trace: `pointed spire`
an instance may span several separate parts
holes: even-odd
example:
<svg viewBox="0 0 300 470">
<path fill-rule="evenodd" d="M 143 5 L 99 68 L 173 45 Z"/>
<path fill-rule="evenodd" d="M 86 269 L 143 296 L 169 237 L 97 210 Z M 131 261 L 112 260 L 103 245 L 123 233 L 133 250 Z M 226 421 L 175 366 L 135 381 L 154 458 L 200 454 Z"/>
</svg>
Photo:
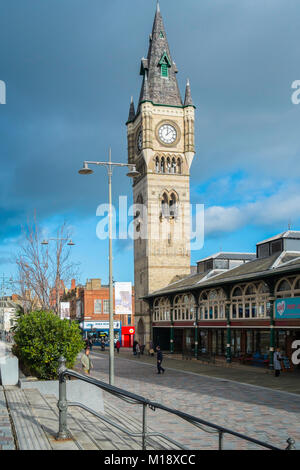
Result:
<svg viewBox="0 0 300 470">
<path fill-rule="evenodd" d="M 157 2 L 156 10 L 152 32 L 150 39 L 149 49 L 147 59 L 142 58 L 141 69 L 141 73 L 144 77 L 139 104 L 143 101 L 145 84 L 148 87 L 148 99 L 155 104 L 159 104 L 177 106 L 182 106 L 182 101 L 176 77 L 177 69 L 175 64 L 172 59 L 160 9 L 159 2 Z M 146 71 L 148 76 L 147 84 L 145 79 Z"/>
<path fill-rule="evenodd" d="M 148 72 L 149 71 L 145 70 L 144 78 L 141 93 L 140 101 L 150 101 L 149 83 L 148 80 Z"/>
<path fill-rule="evenodd" d="M 184 106 L 194 106 L 193 100 L 192 100 L 190 84 L 189 79 L 187 81 L 185 96 Z"/>
<path fill-rule="evenodd" d="M 133 97 L 131 97 L 131 102 L 129 111 L 128 122 L 132 122 L 135 118 L 135 108 L 133 100 Z"/>
</svg>

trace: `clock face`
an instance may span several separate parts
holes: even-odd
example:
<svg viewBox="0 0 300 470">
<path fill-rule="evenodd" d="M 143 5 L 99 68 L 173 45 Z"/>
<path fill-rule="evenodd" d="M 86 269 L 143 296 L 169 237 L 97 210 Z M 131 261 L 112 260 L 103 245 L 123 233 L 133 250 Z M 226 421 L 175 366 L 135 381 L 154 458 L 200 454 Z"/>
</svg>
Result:
<svg viewBox="0 0 300 470">
<path fill-rule="evenodd" d="M 166 144 L 171 144 L 175 142 L 177 138 L 177 133 L 176 128 L 169 124 L 163 124 L 159 129 L 158 134 L 161 141 Z"/>
<path fill-rule="evenodd" d="M 143 149 L 142 148 L 143 141 L 143 137 L 142 130 L 141 130 L 138 135 L 137 142 L 138 151 L 139 150 Z"/>
</svg>

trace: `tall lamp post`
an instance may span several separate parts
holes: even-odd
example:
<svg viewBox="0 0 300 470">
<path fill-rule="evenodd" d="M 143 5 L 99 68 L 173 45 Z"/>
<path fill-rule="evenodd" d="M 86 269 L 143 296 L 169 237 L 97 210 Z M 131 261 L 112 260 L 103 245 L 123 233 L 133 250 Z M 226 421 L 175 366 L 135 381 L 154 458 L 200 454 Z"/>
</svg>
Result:
<svg viewBox="0 0 300 470">
<path fill-rule="evenodd" d="M 6 293 L 6 291 L 5 293 L 6 288 L 10 288 L 14 283 L 14 281 L 12 277 L 9 278 L 3 274 L 1 277 L 1 298 L 2 306 L 1 325 L 1 331 L 0 338 L 4 336 L 5 328 L 5 301 L 4 297 Z"/>
<path fill-rule="evenodd" d="M 79 174 L 86 175 L 92 174 L 94 172 L 88 167 L 91 165 L 105 166 L 107 170 L 108 174 L 109 198 L 109 346 L 110 344 L 109 353 L 109 381 L 110 385 L 114 385 L 114 329 L 113 306 L 113 280 L 112 247 L 112 175 L 114 167 L 125 167 L 129 168 L 129 172 L 126 176 L 133 178 L 138 177 L 139 175 L 134 164 L 112 163 L 111 160 L 111 148 L 109 154 L 109 162 L 98 162 L 84 161 L 82 170 L 79 170 Z"/>
<path fill-rule="evenodd" d="M 60 316 L 60 296 L 59 292 L 60 288 L 60 280 L 59 263 L 57 262 L 56 282 L 56 303 L 57 315 Z M 49 245 L 49 241 L 68 241 L 67 245 L 70 246 L 75 246 L 75 245 L 72 240 L 73 239 L 65 238 L 48 238 L 50 239 L 46 239 L 41 242 L 42 245 L 45 246 Z"/>
</svg>

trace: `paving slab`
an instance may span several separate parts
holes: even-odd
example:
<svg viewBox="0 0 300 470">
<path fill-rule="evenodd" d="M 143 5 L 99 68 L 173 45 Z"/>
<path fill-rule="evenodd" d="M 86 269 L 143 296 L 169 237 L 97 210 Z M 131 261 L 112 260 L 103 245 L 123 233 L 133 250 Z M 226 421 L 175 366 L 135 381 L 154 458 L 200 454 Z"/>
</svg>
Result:
<svg viewBox="0 0 300 470">
<path fill-rule="evenodd" d="M 296 442 L 296 448 L 300 450 L 300 396 L 265 387 L 202 375 L 186 370 L 170 369 L 165 361 L 166 373 L 158 376 L 156 370 L 155 357 L 148 363 L 137 360 L 131 360 L 120 353 L 115 360 L 115 385 L 171 407 L 202 418 L 206 420 L 268 443 L 286 449 L 288 437 L 292 437 Z M 195 449 L 217 449 L 218 443 L 218 436 L 214 434 L 208 434 L 195 428 L 177 417 L 158 410 L 153 412 L 149 410 L 148 417 L 149 426 L 171 436 L 180 442 Z M 92 376 L 108 383 L 108 354 L 93 350 L 91 354 L 94 364 Z M 118 409 L 141 421 L 141 410 L 136 407 L 120 401 L 117 397 L 112 397 L 105 393 L 104 397 L 105 403 L 111 403 Z M 262 448 L 251 443 L 226 435 L 224 441 L 225 448 L 248 449 L 258 449 Z"/>
</svg>

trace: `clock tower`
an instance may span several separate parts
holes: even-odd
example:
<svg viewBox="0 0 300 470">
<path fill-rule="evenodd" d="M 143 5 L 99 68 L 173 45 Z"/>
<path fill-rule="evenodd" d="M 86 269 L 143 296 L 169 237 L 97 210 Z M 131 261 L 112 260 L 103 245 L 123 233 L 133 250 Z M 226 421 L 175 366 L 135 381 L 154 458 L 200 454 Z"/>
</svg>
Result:
<svg viewBox="0 0 300 470">
<path fill-rule="evenodd" d="M 151 339 L 151 312 L 147 303 L 141 299 L 149 293 L 158 290 L 177 280 L 190 274 L 190 192 L 189 188 L 190 168 L 195 154 L 194 139 L 194 120 L 195 108 L 192 100 L 189 80 L 187 84 L 184 103 L 182 100 L 176 77 L 178 71 L 170 52 L 159 4 L 157 6 L 147 57 L 142 59 L 140 73 L 143 79 L 137 110 L 132 99 L 127 123 L 128 145 L 128 162 L 135 164 L 140 176 L 133 181 L 133 201 L 135 205 L 134 242 L 135 300 L 136 337 L 145 346 Z"/>
</svg>

